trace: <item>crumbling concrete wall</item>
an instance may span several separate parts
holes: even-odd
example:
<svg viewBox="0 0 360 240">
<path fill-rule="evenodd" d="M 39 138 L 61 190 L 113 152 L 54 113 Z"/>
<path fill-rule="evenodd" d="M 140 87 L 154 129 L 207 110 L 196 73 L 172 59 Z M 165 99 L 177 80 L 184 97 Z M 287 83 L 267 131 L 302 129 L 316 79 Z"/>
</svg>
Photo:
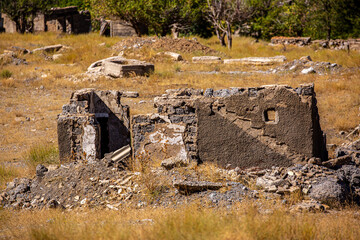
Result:
<svg viewBox="0 0 360 240">
<path fill-rule="evenodd" d="M 127 23 L 122 21 L 110 21 L 110 35 L 111 37 L 118 36 L 122 36 L 120 37 L 127 36 L 136 36 L 136 33 L 133 27 L 129 26 L 131 25 Z"/>
<path fill-rule="evenodd" d="M 310 37 L 275 37 L 271 38 L 271 43 L 274 44 L 291 45 L 304 46 L 313 44 L 323 48 L 327 48 L 337 50 L 355 50 L 359 51 L 360 49 L 360 39 L 343 39 L 321 40 L 313 40 L 312 41 Z"/>
<path fill-rule="evenodd" d="M 46 14 L 38 13 L 34 20 L 34 32 L 41 32 L 45 31 L 54 32 L 64 32 L 70 34 L 75 34 L 86 33 L 90 32 L 91 28 L 91 17 L 89 11 L 78 11 L 78 7 L 71 6 L 70 7 L 58 8 L 53 8 Z M 12 33 L 16 33 L 16 26 L 15 22 L 10 19 L 6 14 L 3 14 L 4 22 L 4 26 L 5 32 Z"/>
<path fill-rule="evenodd" d="M 11 20 L 7 14 L 2 13 L 3 23 L 3 27 L 5 30 L 5 32 L 10 33 L 16 33 L 16 26 L 15 22 Z"/>
<path fill-rule="evenodd" d="M 225 167 L 227 166 L 245 168 L 253 167 L 268 168 L 272 166 L 287 166 L 313 158 L 327 159 L 325 139 L 320 127 L 315 94 L 313 85 L 303 85 L 296 89 L 281 85 L 271 85 L 254 88 L 234 88 L 217 90 L 209 89 L 204 90 L 188 89 L 167 90 L 165 94 L 154 99 L 158 113 L 132 116 L 132 143 L 134 155 L 140 159 L 149 158 L 154 161 L 163 160 L 170 157 L 182 160 L 193 160 L 199 162 L 213 162 Z M 58 118 L 58 127 L 60 158 L 64 160 L 71 157 L 75 159 L 86 159 L 92 161 L 120 148 L 130 143 L 130 135 L 129 108 L 120 104 L 121 91 L 96 91 L 89 88 L 75 92 L 72 96 L 69 104 L 63 107 L 63 111 Z"/>
<path fill-rule="evenodd" d="M 313 85 L 308 85 L 295 89 L 285 86 L 274 85 L 255 88 L 240 88 L 224 89 L 216 91 L 209 89 L 205 91 L 191 89 L 169 90 L 163 96 L 155 98 L 155 104 L 158 110 L 158 115 L 152 115 L 134 116 L 133 121 L 133 143 L 135 156 L 143 153 L 149 154 L 151 158 L 167 158 L 166 154 L 158 154 L 173 147 L 169 156 L 177 156 L 184 159 L 183 148 L 186 152 L 186 158 L 196 160 L 200 162 L 215 162 L 219 165 L 244 168 L 251 167 L 258 167 L 265 168 L 273 166 L 287 166 L 314 157 L 326 159 L 327 157 L 324 138 L 320 127 L 315 95 Z M 173 125 L 177 126 L 177 135 L 168 129 Z M 182 133 L 182 139 L 178 137 Z M 158 136 L 157 140 L 154 136 Z"/>
<path fill-rule="evenodd" d="M 130 119 L 128 106 L 121 105 L 120 101 L 122 93 L 118 91 L 97 91 L 93 89 L 83 89 L 73 93 L 70 100 L 70 104 L 64 105 L 62 113 L 58 117 L 58 137 L 60 160 L 65 161 L 70 159 L 94 161 L 104 156 L 105 153 L 112 152 L 130 143 Z"/>
</svg>

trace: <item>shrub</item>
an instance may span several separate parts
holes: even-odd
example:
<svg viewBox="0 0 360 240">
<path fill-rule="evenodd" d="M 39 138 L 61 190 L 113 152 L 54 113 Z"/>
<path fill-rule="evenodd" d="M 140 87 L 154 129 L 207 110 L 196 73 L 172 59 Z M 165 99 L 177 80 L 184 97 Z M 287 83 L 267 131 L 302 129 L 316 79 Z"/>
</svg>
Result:
<svg viewBox="0 0 360 240">
<path fill-rule="evenodd" d="M 12 76 L 12 72 L 6 69 L 5 69 L 1 71 L 0 74 L 0 78 L 5 78 L 6 79 L 11 77 Z"/>
</svg>

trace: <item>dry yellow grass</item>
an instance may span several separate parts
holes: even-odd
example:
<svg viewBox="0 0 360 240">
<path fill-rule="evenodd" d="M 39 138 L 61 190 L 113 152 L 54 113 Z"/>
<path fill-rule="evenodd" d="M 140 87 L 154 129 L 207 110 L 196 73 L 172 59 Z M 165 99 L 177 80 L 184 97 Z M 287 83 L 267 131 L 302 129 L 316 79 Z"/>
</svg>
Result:
<svg viewBox="0 0 360 240">
<path fill-rule="evenodd" d="M 250 202 L 246 202 L 235 207 L 231 210 L 224 208 L 213 209 L 205 208 L 196 203 L 174 209 L 162 208 L 129 209 L 124 207 L 117 211 L 86 209 L 82 211 L 64 212 L 47 210 L 41 211 L 24 211 L 16 212 L 4 210 L 0 210 L 0 235 L 6 239 L 355 239 L 360 239 L 359 214 L 359 209 L 344 210 L 341 212 L 308 214 L 289 214 L 284 206 L 277 204 L 263 204 L 261 208 Z"/>
</svg>

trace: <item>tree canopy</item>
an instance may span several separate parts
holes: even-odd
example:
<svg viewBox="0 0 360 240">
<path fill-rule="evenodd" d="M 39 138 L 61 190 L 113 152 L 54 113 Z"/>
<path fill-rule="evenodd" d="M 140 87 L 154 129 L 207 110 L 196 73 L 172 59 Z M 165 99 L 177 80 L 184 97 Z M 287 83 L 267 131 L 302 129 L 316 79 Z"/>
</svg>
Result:
<svg viewBox="0 0 360 240">
<path fill-rule="evenodd" d="M 203 37 L 208 37 L 215 33 L 219 38 L 220 42 L 224 45 L 226 36 L 230 47 L 232 33 L 236 30 L 254 36 L 266 39 L 276 36 L 309 36 L 315 39 L 360 37 L 360 0 L 354 0 L 2 0 L 0 4 L 1 11 L 7 14 L 15 22 L 19 32 L 31 31 L 33 19 L 37 12 L 45 12 L 51 7 L 78 6 L 80 10 L 90 10 L 93 19 L 97 19 L 113 17 L 123 20 L 131 25 L 139 36 L 145 34 L 155 34 L 159 36 L 170 34 L 172 29 L 176 29 L 186 34 L 199 35 Z"/>
</svg>

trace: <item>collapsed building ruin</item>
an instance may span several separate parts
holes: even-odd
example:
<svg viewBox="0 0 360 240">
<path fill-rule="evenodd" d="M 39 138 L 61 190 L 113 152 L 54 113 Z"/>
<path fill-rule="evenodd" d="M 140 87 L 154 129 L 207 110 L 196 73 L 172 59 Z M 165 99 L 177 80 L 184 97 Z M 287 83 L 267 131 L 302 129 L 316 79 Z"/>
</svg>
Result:
<svg viewBox="0 0 360 240">
<path fill-rule="evenodd" d="M 114 151 L 130 143 L 130 130 L 133 152 L 134 156 L 138 158 L 145 154 L 154 161 L 167 159 L 171 157 L 186 161 L 191 160 L 199 162 L 214 162 L 221 166 L 247 168 L 252 167 L 267 168 L 273 166 L 289 166 L 297 162 L 305 161 L 314 157 L 323 160 L 327 159 L 325 139 L 320 127 L 315 94 L 313 85 L 303 85 L 296 89 L 281 85 L 271 85 L 254 88 L 239 88 L 223 89 L 215 91 L 211 89 L 202 90 L 188 89 L 168 90 L 165 94 L 154 99 L 158 113 L 133 116 L 130 124 L 129 107 L 120 105 L 121 91 L 98 91 L 87 89 L 78 91 L 73 94 L 69 104 L 63 107 L 63 111 L 58 118 L 58 129 L 60 158 L 63 162 L 66 158 L 83 159 L 94 161 L 108 152 Z"/>
<path fill-rule="evenodd" d="M 51 8 L 47 14 L 39 13 L 37 14 L 34 20 L 33 31 L 36 32 L 53 32 L 73 34 L 88 33 L 91 29 L 91 17 L 89 11 L 78 11 L 78 7 L 74 6 L 58 8 Z M 3 19 L 2 18 L 3 23 L 4 31 L 8 33 L 13 33 L 17 32 L 16 23 L 10 19 L 8 15 L 2 13 Z"/>
<path fill-rule="evenodd" d="M 130 143 L 130 122 L 129 107 L 121 105 L 120 101 L 122 93 L 118 91 L 97 91 L 93 89 L 83 89 L 73 93 L 70 100 L 70 104 L 63 106 L 62 112 L 58 117 L 58 136 L 60 161 L 66 161 L 70 159 L 79 160 L 86 160 L 91 162 L 103 157 L 107 153 L 114 151 Z"/>
<path fill-rule="evenodd" d="M 360 39 L 342 39 L 320 40 L 313 40 L 312 41 L 310 37 L 283 37 L 279 36 L 281 37 L 272 37 L 271 40 L 271 44 L 291 45 L 304 46 L 313 45 L 318 46 L 323 48 L 327 48 L 337 50 L 352 50 L 359 51 L 360 49 Z"/>
</svg>

